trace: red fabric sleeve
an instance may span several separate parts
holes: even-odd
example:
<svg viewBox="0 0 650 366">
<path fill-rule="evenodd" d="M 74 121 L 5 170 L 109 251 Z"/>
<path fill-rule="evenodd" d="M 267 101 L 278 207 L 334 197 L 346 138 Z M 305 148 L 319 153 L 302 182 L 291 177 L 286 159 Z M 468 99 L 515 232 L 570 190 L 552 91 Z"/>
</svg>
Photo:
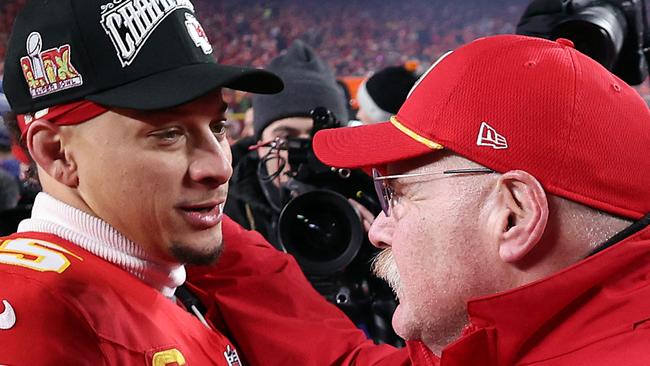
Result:
<svg viewBox="0 0 650 366">
<path fill-rule="evenodd" d="M 342 311 L 326 301 L 311 285 L 305 277 L 293 257 L 275 249 L 258 233 L 245 230 L 226 217 L 223 226 L 225 248 L 216 266 L 188 268 L 188 281 L 191 288 L 196 291 L 205 303 L 215 305 L 219 309 L 207 312 L 212 321 L 225 326 L 248 365 L 301 365 L 305 366 L 340 365 L 384 365 L 397 366 L 410 364 L 407 350 L 385 345 L 378 346 L 366 338 L 363 332 L 355 327 Z"/>
</svg>

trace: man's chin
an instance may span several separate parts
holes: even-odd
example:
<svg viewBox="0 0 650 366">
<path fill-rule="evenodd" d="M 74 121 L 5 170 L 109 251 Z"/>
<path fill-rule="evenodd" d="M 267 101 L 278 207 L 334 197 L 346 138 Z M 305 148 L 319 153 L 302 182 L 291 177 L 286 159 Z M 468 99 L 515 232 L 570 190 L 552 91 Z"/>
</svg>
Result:
<svg viewBox="0 0 650 366">
<path fill-rule="evenodd" d="M 215 241 L 204 246 L 196 246 L 195 243 L 181 242 L 172 242 L 170 249 L 171 255 L 180 263 L 198 265 L 211 265 L 217 262 L 223 250 L 223 244 L 221 240 L 214 239 Z"/>
<path fill-rule="evenodd" d="M 403 304 L 398 304 L 393 314 L 392 323 L 393 328 L 396 334 L 405 340 L 414 340 L 420 338 L 414 333 L 416 333 L 411 321 L 409 321 L 408 317 L 407 310 Z"/>
</svg>

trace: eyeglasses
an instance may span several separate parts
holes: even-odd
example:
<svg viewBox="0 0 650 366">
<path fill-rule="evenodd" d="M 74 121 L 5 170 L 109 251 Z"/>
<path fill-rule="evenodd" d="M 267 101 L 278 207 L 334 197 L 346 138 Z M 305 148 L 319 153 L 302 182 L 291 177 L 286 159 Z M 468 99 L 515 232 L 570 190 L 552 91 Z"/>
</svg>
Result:
<svg viewBox="0 0 650 366">
<path fill-rule="evenodd" d="M 379 199 L 382 210 L 387 217 L 390 216 L 390 213 L 393 206 L 395 191 L 387 182 L 389 180 L 400 178 L 416 177 L 434 175 L 447 175 L 470 174 L 475 174 L 494 173 L 493 170 L 486 168 L 473 168 L 453 169 L 436 172 L 428 172 L 405 174 L 382 176 L 377 169 L 373 168 L 372 171 L 372 175 L 375 189 Z"/>
</svg>

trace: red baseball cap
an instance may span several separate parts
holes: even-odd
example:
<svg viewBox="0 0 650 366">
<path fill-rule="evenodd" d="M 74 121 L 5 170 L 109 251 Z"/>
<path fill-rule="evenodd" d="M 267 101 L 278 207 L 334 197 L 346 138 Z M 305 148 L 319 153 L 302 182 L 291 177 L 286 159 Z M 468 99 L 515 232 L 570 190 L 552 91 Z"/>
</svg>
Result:
<svg viewBox="0 0 650 366">
<path fill-rule="evenodd" d="M 417 82 L 400 110 L 389 122 L 355 127 L 324 130 L 316 134 L 313 145 L 316 156 L 326 164 L 341 168 L 378 166 L 423 155 L 445 148 L 496 171 L 524 170 L 535 176 L 548 192 L 623 217 L 638 219 L 650 212 L 650 169 L 643 168 L 650 156 L 650 110 L 636 91 L 589 57 L 575 50 L 571 41 L 563 39 L 554 41 L 515 35 L 501 35 L 479 39 L 456 50 L 435 64 Z"/>
</svg>

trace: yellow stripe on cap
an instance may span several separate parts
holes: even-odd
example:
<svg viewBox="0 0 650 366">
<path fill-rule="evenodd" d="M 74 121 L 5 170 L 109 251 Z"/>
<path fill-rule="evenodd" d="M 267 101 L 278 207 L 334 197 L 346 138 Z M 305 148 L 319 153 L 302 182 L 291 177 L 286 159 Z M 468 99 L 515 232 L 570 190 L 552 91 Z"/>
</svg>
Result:
<svg viewBox="0 0 650 366">
<path fill-rule="evenodd" d="M 416 141 L 425 145 L 430 148 L 434 150 L 439 150 L 445 148 L 441 144 L 437 143 L 422 136 L 411 130 L 400 122 L 398 120 L 395 115 L 390 118 L 390 123 L 394 125 L 398 129 L 402 132 Z"/>
</svg>

